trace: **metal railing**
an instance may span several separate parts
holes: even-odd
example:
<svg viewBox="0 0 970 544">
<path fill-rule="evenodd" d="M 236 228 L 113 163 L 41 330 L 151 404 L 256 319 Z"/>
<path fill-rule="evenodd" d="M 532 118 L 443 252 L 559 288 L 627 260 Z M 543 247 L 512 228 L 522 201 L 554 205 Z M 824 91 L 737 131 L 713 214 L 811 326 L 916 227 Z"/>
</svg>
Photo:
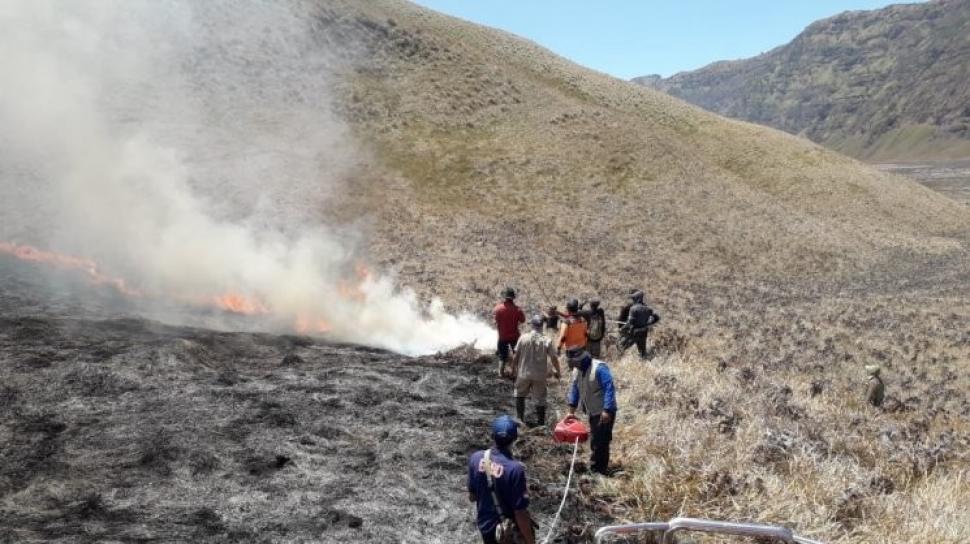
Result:
<svg viewBox="0 0 970 544">
<path fill-rule="evenodd" d="M 662 533 L 662 544 L 673 544 L 675 534 L 679 532 L 695 532 L 766 539 L 787 544 L 822 544 L 816 541 L 794 534 L 791 529 L 778 526 L 744 523 L 738 523 L 689 518 L 676 518 L 667 522 L 655 522 L 608 526 L 600 528 L 595 534 L 595 542 L 599 544 L 607 541 L 611 536 L 632 535 L 645 532 Z"/>
</svg>

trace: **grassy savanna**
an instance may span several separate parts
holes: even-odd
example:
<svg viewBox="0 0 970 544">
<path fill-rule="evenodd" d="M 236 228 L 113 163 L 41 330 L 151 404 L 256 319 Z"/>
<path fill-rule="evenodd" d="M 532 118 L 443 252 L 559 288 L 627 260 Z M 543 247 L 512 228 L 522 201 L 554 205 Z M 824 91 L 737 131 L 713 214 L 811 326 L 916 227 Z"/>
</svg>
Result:
<svg viewBox="0 0 970 544">
<path fill-rule="evenodd" d="M 879 301 L 871 310 L 855 301 L 826 299 L 824 305 L 801 308 L 797 304 L 765 309 L 765 316 L 738 316 L 734 336 L 694 329 L 686 343 L 670 348 L 667 340 L 679 325 L 659 333 L 656 356 L 648 365 L 628 357 L 614 364 L 625 410 L 617 430 L 618 460 L 628 473 L 603 483 L 598 491 L 611 499 L 613 515 L 625 520 L 662 519 L 680 515 L 784 524 L 823 542 L 879 542 L 891 536 L 897 542 L 963 542 L 970 529 L 970 516 L 958 506 L 968 499 L 970 407 L 966 397 L 968 362 L 968 307 L 944 305 L 901 312 L 888 309 L 894 301 Z M 863 364 L 882 363 L 890 397 L 882 409 L 865 404 Z M 857 337 L 855 319 L 872 320 L 872 329 Z"/>
</svg>

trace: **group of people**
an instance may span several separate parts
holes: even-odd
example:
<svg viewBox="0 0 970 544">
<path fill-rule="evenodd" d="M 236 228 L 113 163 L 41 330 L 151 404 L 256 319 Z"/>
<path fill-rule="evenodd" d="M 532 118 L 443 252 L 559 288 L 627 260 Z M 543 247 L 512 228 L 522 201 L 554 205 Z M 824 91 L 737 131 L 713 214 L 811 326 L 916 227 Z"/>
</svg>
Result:
<svg viewBox="0 0 970 544">
<path fill-rule="evenodd" d="M 508 287 L 493 312 L 498 335 L 497 353 L 500 377 L 512 379 L 516 419 L 502 415 L 493 422 L 492 433 L 494 444 L 490 449 L 477 452 L 470 457 L 468 469 L 468 497 L 478 505 L 478 527 L 486 544 L 500 542 L 515 532 L 526 543 L 535 542 L 529 515 L 525 468 L 511 455 L 511 446 L 517 438 L 519 423 L 525 421 L 525 400 L 531 397 L 535 405 L 536 422 L 540 427 L 546 424 L 547 378 L 561 379 L 560 355 L 571 371 L 571 380 L 566 400 L 569 414 L 573 416 L 580 407 L 588 418 L 590 433 L 590 470 L 601 475 L 609 475 L 610 444 L 617 410 L 616 392 L 610 368 L 601 358 L 608 320 L 599 300 L 594 298 L 584 305 L 576 299 L 569 300 L 563 313 L 553 306 L 529 319 L 529 330 L 522 335 L 519 328 L 526 322 L 525 313 L 515 304 L 516 292 Z M 642 290 L 631 290 L 629 303 L 622 308 L 617 322 L 621 336 L 621 346 L 637 345 L 641 358 L 645 358 L 648 328 L 659 321 L 659 316 L 645 305 Z"/>
<path fill-rule="evenodd" d="M 529 320 L 529 330 L 520 335 L 520 326 L 526 322 L 525 313 L 515 304 L 516 292 L 508 287 L 493 313 L 499 336 L 497 348 L 500 377 L 513 379 L 516 419 L 504 414 L 493 421 L 492 427 L 493 447 L 472 454 L 468 467 L 468 496 L 478 506 L 478 526 L 485 544 L 512 542 L 535 543 L 535 537 L 528 509 L 529 501 L 525 468 L 512 454 L 511 448 L 518 436 L 519 425 L 524 421 L 526 397 L 534 400 L 537 425 L 546 425 L 547 378 L 561 378 L 560 354 L 571 372 L 571 381 L 566 399 L 570 416 L 580 407 L 588 418 L 590 437 L 590 471 L 608 476 L 612 432 L 617 410 L 616 392 L 609 366 L 601 359 L 608 321 L 599 299 L 592 299 L 586 304 L 575 299 L 568 301 L 565 313 L 552 306 Z M 636 344 L 641 358 L 646 358 L 648 329 L 659 321 L 659 316 L 645 304 L 643 291 L 632 289 L 629 294 L 629 302 L 622 308 L 616 321 L 620 334 L 618 346 L 621 351 Z M 879 365 L 867 365 L 866 402 L 872 406 L 881 408 L 886 396 Z"/>
</svg>

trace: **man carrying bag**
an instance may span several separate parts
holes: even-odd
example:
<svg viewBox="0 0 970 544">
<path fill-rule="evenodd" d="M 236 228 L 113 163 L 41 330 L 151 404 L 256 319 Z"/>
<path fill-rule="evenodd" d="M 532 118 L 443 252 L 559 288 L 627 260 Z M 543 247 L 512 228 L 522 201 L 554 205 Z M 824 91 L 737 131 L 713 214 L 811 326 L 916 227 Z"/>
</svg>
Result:
<svg viewBox="0 0 970 544">
<path fill-rule="evenodd" d="M 494 445 L 489 449 L 475 452 L 469 459 L 468 470 L 468 489 L 470 501 L 477 503 L 477 522 L 484 544 L 511 544 L 516 543 L 535 544 L 535 539 L 531 520 L 528 510 L 529 501 L 525 469 L 521 462 L 514 460 L 510 448 L 517 437 L 517 423 L 510 416 L 504 415 L 496 419 L 492 426 Z"/>
</svg>

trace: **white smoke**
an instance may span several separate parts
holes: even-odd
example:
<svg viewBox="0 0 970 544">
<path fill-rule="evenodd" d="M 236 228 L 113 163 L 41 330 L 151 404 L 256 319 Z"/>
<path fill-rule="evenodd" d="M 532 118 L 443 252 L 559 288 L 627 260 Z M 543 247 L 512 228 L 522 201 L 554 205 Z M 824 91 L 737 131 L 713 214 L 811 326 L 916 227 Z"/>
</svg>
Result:
<svg viewBox="0 0 970 544">
<path fill-rule="evenodd" d="M 427 353 L 475 340 L 487 346 L 495 332 L 470 315 L 452 316 L 436 300 L 424 308 L 410 290 L 398 290 L 389 277 L 355 277 L 354 238 L 327 228 L 323 212 L 333 192 L 351 180 L 361 155 L 346 127 L 330 112 L 330 56 L 314 38 L 312 3 L 211 0 L 7 0 L 0 4 L 0 206 L 4 218 L 0 236 L 47 244 L 52 250 L 90 257 L 144 291 L 195 301 L 231 292 L 265 304 L 271 316 L 261 321 L 267 328 L 302 321 L 312 327 L 325 320 L 331 338 L 414 354 Z"/>
</svg>

